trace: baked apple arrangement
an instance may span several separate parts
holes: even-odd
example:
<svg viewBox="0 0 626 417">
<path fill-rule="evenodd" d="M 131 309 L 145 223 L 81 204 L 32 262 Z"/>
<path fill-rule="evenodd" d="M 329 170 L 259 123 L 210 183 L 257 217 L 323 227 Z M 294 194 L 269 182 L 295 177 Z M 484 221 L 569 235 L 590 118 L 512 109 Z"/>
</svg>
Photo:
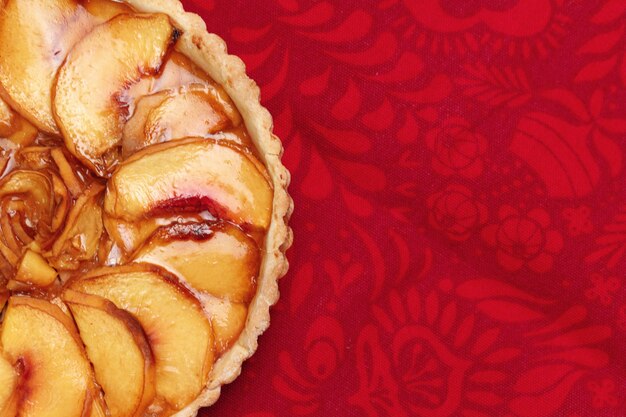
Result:
<svg viewBox="0 0 626 417">
<path fill-rule="evenodd" d="M 93 417 L 191 416 L 217 400 L 221 386 L 238 376 L 242 362 L 254 352 L 258 337 L 269 324 L 269 308 L 278 298 L 277 281 L 288 269 L 284 253 L 292 241 L 287 222 L 293 206 L 286 190 L 290 176 L 280 162 L 282 146 L 272 132 L 271 116 L 259 103 L 258 87 L 247 77 L 240 59 L 228 55 L 222 40 L 208 32 L 200 17 L 185 12 L 178 0 L 5 0 L 0 20 L 0 247 L 0 417 Z"/>
</svg>

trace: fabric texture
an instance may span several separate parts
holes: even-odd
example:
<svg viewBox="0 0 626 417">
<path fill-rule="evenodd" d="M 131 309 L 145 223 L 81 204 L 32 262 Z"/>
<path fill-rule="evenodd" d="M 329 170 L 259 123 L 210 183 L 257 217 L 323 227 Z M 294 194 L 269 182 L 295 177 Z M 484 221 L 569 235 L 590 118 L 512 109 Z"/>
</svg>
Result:
<svg viewBox="0 0 626 417">
<path fill-rule="evenodd" d="M 186 9 L 202 14 L 210 30 L 222 36 L 262 88 L 263 101 L 275 117 L 275 130 L 286 146 L 284 161 L 293 176 L 290 192 L 297 206 L 291 223 L 296 241 L 289 253 L 291 269 L 281 284 L 282 298 L 272 312 L 272 324 L 236 382 L 224 388 L 221 400 L 200 416 L 275 417 L 301 416 L 432 417 L 593 417 L 626 416 L 626 0 L 265 0 L 184 0 Z"/>
</svg>

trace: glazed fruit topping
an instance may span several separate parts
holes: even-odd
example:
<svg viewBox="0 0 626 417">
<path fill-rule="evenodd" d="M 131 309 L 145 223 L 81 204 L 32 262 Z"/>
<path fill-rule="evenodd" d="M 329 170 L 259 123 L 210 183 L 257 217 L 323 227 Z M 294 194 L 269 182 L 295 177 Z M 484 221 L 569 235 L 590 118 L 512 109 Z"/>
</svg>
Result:
<svg viewBox="0 0 626 417">
<path fill-rule="evenodd" d="M 273 214 L 273 187 L 236 106 L 223 88 L 176 48 L 182 32 L 166 14 L 137 14 L 126 4 L 105 0 L 7 0 L 0 18 L 0 38 L 5 40 L 0 60 L 0 200 L 0 416 L 73 417 L 132 417 L 173 415 L 193 402 L 207 386 L 215 361 L 235 345 L 246 324 L 249 307 L 257 292 L 265 237 Z"/>
</svg>

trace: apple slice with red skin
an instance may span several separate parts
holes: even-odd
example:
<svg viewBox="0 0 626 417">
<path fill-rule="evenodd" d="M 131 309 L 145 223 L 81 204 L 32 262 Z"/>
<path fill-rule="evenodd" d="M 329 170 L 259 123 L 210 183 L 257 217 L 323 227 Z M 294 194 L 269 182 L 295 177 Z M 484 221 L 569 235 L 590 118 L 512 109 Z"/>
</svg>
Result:
<svg viewBox="0 0 626 417">
<path fill-rule="evenodd" d="M 155 397 L 155 371 L 153 354 L 140 323 L 126 311 L 118 309 L 112 302 L 100 297 L 65 289 L 62 299 L 69 306 L 87 351 L 88 356 L 94 368 L 96 378 L 104 392 L 104 398 L 112 417 L 141 417 Z"/>
<path fill-rule="evenodd" d="M 166 408 L 178 410 L 189 404 L 199 395 L 206 385 L 214 362 L 213 339 L 213 330 L 199 300 L 172 275 L 153 265 L 142 264 L 97 269 L 68 282 L 68 288 L 78 292 L 95 295 L 110 300 L 119 308 L 132 314 L 141 325 L 147 337 L 154 355 L 156 371 L 156 387 L 157 401 L 162 400 Z"/>
<path fill-rule="evenodd" d="M 15 417 L 17 413 L 17 402 L 18 398 L 17 391 L 18 375 L 15 369 L 7 359 L 3 355 L 0 349 L 0 417 Z"/>
<path fill-rule="evenodd" d="M 52 92 L 56 74 L 74 45 L 87 35 L 95 26 L 106 21 L 119 14 L 132 12 L 131 8 L 119 2 L 104 0 L 87 0 L 82 2 L 75 0 L 8 0 L 3 2 L 0 18 L 0 39 L 2 46 L 0 53 L 0 93 L 13 108 L 42 131 L 56 135 L 60 133 L 55 121 L 52 109 Z"/>
<path fill-rule="evenodd" d="M 53 115 L 51 105 L 51 93 L 55 75 L 71 48 L 94 27 L 95 21 L 76 0 L 8 0 L 3 3 L 0 19 L 0 39 L 2 43 L 0 54 L 0 80 L 2 96 L 14 109 L 43 131 L 54 134 L 59 134 Z"/>
<path fill-rule="evenodd" d="M 6 357 L 17 370 L 19 375 L 17 389 L 18 400 L 17 409 L 19 417 L 81 417 L 92 408 L 92 403 L 97 393 L 90 364 L 86 357 L 81 340 L 72 319 L 57 306 L 45 300 L 24 296 L 11 296 L 2 325 L 1 344 Z"/>
<path fill-rule="evenodd" d="M 69 151 L 77 157 L 98 175 L 108 177 L 119 158 L 119 145 L 122 138 L 123 121 L 128 115 L 124 95 L 130 86 L 143 76 L 158 73 L 166 56 L 181 34 L 172 24 L 168 16 L 163 14 L 138 15 L 134 14 L 122 14 L 95 28 L 74 47 L 59 71 L 54 90 L 53 109 L 59 127 Z"/>
<path fill-rule="evenodd" d="M 259 271 L 261 258 L 259 249 L 255 241 L 234 225 L 222 222 L 197 223 L 176 224 L 159 229 L 134 256 L 134 261 L 150 263 L 161 266 L 184 279 L 190 286 L 199 291 L 210 294 L 216 297 L 238 303 L 249 303 L 256 292 L 256 281 Z"/>
<path fill-rule="evenodd" d="M 261 255 L 256 242 L 234 225 L 220 222 L 175 224 L 159 229 L 134 256 L 134 261 L 158 265 L 174 273 L 186 281 L 190 286 L 206 295 L 201 298 L 208 312 L 214 329 L 216 354 L 220 354 L 232 346 L 244 328 L 247 317 L 248 305 L 256 293 L 256 280 L 260 269 Z"/>
<path fill-rule="evenodd" d="M 164 218 L 177 214 L 209 212 L 217 218 L 231 221 L 246 229 L 266 231 L 270 222 L 273 205 L 273 189 L 266 170 L 256 158 L 236 148 L 207 139 L 192 138 L 155 145 L 136 153 L 119 167 L 108 182 L 104 203 L 104 215 L 131 224 L 153 218 Z M 117 242 L 121 247 L 123 242 Z"/>
</svg>

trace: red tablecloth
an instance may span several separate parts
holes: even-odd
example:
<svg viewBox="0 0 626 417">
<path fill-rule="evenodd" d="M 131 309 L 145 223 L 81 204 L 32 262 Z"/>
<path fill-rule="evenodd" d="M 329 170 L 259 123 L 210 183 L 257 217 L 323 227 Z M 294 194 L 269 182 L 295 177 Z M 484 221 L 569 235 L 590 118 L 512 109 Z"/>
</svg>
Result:
<svg viewBox="0 0 626 417">
<path fill-rule="evenodd" d="M 289 416 L 446 417 L 626 416 L 626 45 L 626 1 L 622 0 L 266 0 L 185 0 L 186 8 L 202 14 L 211 30 L 226 38 L 231 51 L 245 59 L 250 73 L 262 87 L 264 103 L 275 116 L 276 131 L 286 145 L 285 163 L 293 174 L 295 244 L 289 255 L 293 267 L 281 284 L 282 298 L 273 311 L 271 326 L 238 380 L 224 389 L 220 402 L 201 416 L 285 417 Z"/>
</svg>

